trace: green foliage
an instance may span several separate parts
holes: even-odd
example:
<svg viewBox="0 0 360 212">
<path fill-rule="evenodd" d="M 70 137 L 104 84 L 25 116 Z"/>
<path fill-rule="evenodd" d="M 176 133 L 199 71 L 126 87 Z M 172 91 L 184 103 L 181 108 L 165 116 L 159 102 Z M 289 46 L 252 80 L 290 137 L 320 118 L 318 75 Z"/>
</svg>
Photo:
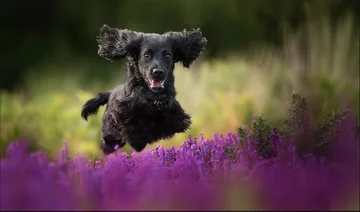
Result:
<svg viewBox="0 0 360 212">
<path fill-rule="evenodd" d="M 240 141 L 241 144 L 244 144 L 247 138 L 246 135 L 247 137 L 247 132 L 246 131 L 243 127 L 239 127 L 238 130 L 239 135 L 241 140 Z"/>
<path fill-rule="evenodd" d="M 271 133 L 271 128 L 266 119 L 261 115 L 258 115 L 252 124 L 250 128 L 252 132 L 252 139 L 255 144 L 257 154 L 262 157 L 267 159 L 273 157 L 274 153 L 272 147 L 272 143 L 270 139 Z"/>
<path fill-rule="evenodd" d="M 255 146 L 255 149 L 258 155 L 268 159 L 274 156 L 278 149 L 273 145 L 276 145 L 272 139 L 272 133 L 278 132 L 284 138 L 288 140 L 293 140 L 299 156 L 310 153 L 318 157 L 326 156 L 327 157 L 331 157 L 330 153 L 332 149 L 334 141 L 338 136 L 340 125 L 350 112 L 350 110 L 341 110 L 337 109 L 327 113 L 324 115 L 319 115 L 313 118 L 313 125 L 310 121 L 307 102 L 304 96 L 297 92 L 293 92 L 290 103 L 289 111 L 287 116 L 280 125 L 279 128 L 276 127 L 272 129 L 268 123 L 267 119 L 260 115 L 254 118 L 254 119 L 248 131 L 242 127 L 238 127 L 238 133 L 241 139 L 240 145 L 247 145 L 248 139 L 252 141 Z M 235 147 L 228 147 L 225 151 L 231 155 L 237 149 Z M 359 138 L 359 123 L 358 121 L 355 127 L 354 125 L 354 132 Z M 245 137 L 250 132 L 251 138 Z"/>
<path fill-rule="evenodd" d="M 235 145 L 236 144 L 232 144 L 228 146 L 224 146 L 224 151 L 230 160 L 235 161 L 237 160 L 237 149 Z"/>
<path fill-rule="evenodd" d="M 41 149 L 47 152 L 50 158 L 54 159 L 60 157 L 57 153 L 63 145 L 63 141 L 67 141 L 69 145 L 71 156 L 78 154 L 82 154 L 87 157 L 92 158 L 99 154 L 100 130 L 100 124 L 101 116 L 94 116 L 87 122 L 81 119 L 80 114 L 82 104 L 88 99 L 93 96 L 85 91 L 77 90 L 71 93 L 60 92 L 42 93 L 31 98 L 18 94 L 10 94 L 5 92 L 1 92 L 1 156 L 5 153 L 5 148 L 12 140 L 24 139 L 30 141 L 34 149 Z M 99 114 L 103 114 L 104 108 L 100 108 Z"/>
<path fill-rule="evenodd" d="M 310 140 L 309 140 L 311 133 L 311 129 L 309 125 L 309 121 L 307 103 L 304 97 L 300 93 L 294 92 L 291 97 L 290 106 L 288 114 L 283 123 L 282 129 L 282 133 L 295 141 L 295 144 L 300 152 L 308 153 L 311 152 L 311 145 L 309 144 Z"/>
<path fill-rule="evenodd" d="M 337 110 L 335 111 L 327 112 L 327 115 L 325 117 L 321 117 L 316 128 L 313 136 L 314 136 L 315 142 L 314 151 L 315 155 L 319 155 L 321 156 L 328 155 L 331 151 L 332 144 L 335 138 L 337 137 L 340 124 L 346 117 L 348 113 L 348 111 L 347 110 L 343 111 Z"/>
<path fill-rule="evenodd" d="M 255 146 L 255 151 L 256 149 L 257 154 L 265 159 L 268 159 L 274 157 L 276 153 L 276 150 L 274 149 L 273 142 L 271 139 L 273 131 L 276 131 L 276 128 L 271 128 L 269 123 L 267 119 L 262 115 L 257 115 L 259 116 L 254 117 L 253 121 L 250 126 L 249 129 L 244 129 L 243 127 L 239 127 L 238 129 L 238 133 L 241 139 L 240 145 L 243 146 L 248 146 L 247 142 L 248 142 L 250 138 L 251 140 Z M 248 134 L 252 135 L 250 136 L 252 137 L 247 137 Z"/>
<path fill-rule="evenodd" d="M 345 119 L 346 115 L 348 114 L 348 110 L 340 111 L 342 110 L 337 109 L 330 112 L 327 112 L 325 116 L 321 116 L 313 117 L 314 121 L 314 125 L 310 123 L 308 108 L 306 100 L 300 93 L 294 92 L 291 99 L 289 112 L 288 116 L 284 121 L 280 129 L 282 134 L 288 138 L 294 140 L 299 154 L 313 153 L 318 156 L 329 156 L 331 145 L 334 139 L 336 138 L 341 121 Z"/>
</svg>

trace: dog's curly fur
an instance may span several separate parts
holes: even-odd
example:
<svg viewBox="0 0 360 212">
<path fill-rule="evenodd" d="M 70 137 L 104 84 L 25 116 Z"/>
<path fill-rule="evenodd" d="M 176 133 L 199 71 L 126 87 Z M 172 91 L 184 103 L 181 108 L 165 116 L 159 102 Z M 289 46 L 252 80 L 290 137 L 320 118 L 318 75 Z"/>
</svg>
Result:
<svg viewBox="0 0 360 212">
<path fill-rule="evenodd" d="M 180 62 L 187 68 L 197 59 L 206 46 L 207 41 L 199 29 L 191 31 L 175 32 L 168 32 L 163 34 L 147 33 L 143 33 L 132 31 L 126 29 L 122 30 L 104 25 L 100 30 L 100 35 L 98 40 L 99 46 L 98 54 L 108 60 L 113 61 L 128 58 L 127 68 L 128 74 L 125 83 L 108 92 L 100 93 L 94 98 L 87 101 L 83 107 L 81 115 L 86 121 L 88 116 L 97 113 L 99 107 L 106 104 L 106 109 L 102 118 L 101 143 L 101 148 L 104 154 L 109 154 L 115 151 L 115 146 L 123 147 L 128 142 L 134 150 L 138 152 L 142 151 L 147 144 L 153 143 L 161 139 L 168 139 L 173 137 L 177 133 L 183 133 L 191 126 L 191 119 L 189 115 L 185 113 L 179 102 L 175 99 L 176 95 L 173 72 L 175 63 Z M 162 82 L 161 87 L 153 87 L 154 81 Z M 156 75 L 154 70 L 160 70 L 160 74 Z"/>
</svg>

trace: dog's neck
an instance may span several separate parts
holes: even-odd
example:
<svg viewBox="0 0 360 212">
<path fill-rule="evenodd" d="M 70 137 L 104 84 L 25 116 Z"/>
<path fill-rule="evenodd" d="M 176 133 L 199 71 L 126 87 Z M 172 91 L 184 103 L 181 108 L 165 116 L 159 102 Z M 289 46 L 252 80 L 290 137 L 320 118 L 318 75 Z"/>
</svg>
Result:
<svg viewBox="0 0 360 212">
<path fill-rule="evenodd" d="M 151 92 L 146 83 L 144 78 L 140 72 L 137 65 L 135 61 L 130 61 L 126 64 L 127 66 L 127 77 L 126 82 L 128 90 L 127 92 L 130 93 L 132 92 L 134 88 L 139 87 L 145 88 L 149 91 Z M 167 86 L 168 86 L 164 91 L 157 93 L 153 93 L 157 95 L 164 94 L 169 97 L 174 97 L 175 99 L 176 93 L 176 92 L 174 84 L 174 78 L 173 76 L 169 76 L 167 80 Z"/>
</svg>

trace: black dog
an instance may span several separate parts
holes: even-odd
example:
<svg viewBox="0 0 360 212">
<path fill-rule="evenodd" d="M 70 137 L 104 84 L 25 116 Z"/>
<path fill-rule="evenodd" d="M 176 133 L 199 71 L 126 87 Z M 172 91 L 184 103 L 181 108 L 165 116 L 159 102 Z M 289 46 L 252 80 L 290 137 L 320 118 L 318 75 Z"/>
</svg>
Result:
<svg viewBox="0 0 360 212">
<path fill-rule="evenodd" d="M 122 59 L 126 57 L 128 61 L 127 65 L 128 75 L 125 83 L 108 92 L 100 93 L 94 98 L 87 101 L 82 109 L 81 116 L 86 120 L 89 115 L 96 114 L 100 106 L 107 104 L 102 121 L 102 130 L 101 134 L 102 140 L 101 148 L 106 155 L 114 152 L 116 144 L 121 148 L 128 142 L 135 151 L 139 152 L 143 150 L 147 144 L 153 143 L 161 139 L 168 139 L 173 137 L 175 133 L 185 133 L 191 124 L 191 119 L 189 115 L 185 113 L 179 102 L 175 99 L 176 93 L 174 82 L 174 76 L 173 72 L 175 63 L 181 62 L 184 67 L 189 68 L 193 61 L 197 59 L 206 46 L 207 41 L 199 29 L 191 31 L 175 32 L 168 32 L 163 34 L 147 33 L 143 33 L 127 30 L 121 30 L 104 25 L 100 30 L 100 35 L 98 40 L 99 46 L 98 54 L 108 60 L 113 61 Z"/>
</svg>

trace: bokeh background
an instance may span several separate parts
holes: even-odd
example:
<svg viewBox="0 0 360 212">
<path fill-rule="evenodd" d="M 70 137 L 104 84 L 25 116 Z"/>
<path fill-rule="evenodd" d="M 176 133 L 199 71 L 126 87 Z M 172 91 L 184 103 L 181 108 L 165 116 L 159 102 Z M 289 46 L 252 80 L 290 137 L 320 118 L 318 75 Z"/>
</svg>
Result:
<svg viewBox="0 0 360 212">
<path fill-rule="evenodd" d="M 1 156 L 11 141 L 22 139 L 29 140 L 34 150 L 42 149 L 48 152 L 49 156 L 56 158 L 64 141 L 68 141 L 71 154 L 83 154 L 90 158 L 99 157 L 100 122 L 104 107 L 87 122 L 81 119 L 80 112 L 83 104 L 99 92 L 108 90 L 123 82 L 126 73 L 124 62 L 111 63 L 98 56 L 96 38 L 102 25 L 148 32 L 178 31 L 200 27 L 209 42 L 204 53 L 188 70 L 176 65 L 176 85 L 179 100 L 187 112 L 192 115 L 193 124 L 187 134 L 178 134 L 172 139 L 146 147 L 153 148 L 159 144 L 166 146 L 179 146 L 189 135 L 197 136 L 202 132 L 207 139 L 215 133 L 235 132 L 238 127 L 250 124 L 253 115 L 262 114 L 272 123 L 277 124 L 286 114 L 290 97 L 293 90 L 301 92 L 309 102 L 312 114 L 318 115 L 333 109 L 351 108 L 359 115 L 359 0 L 184 0 L 180 1 L 160 0 L 105 0 L 101 1 L 87 0 L 38 0 L 34 1 L 2 0 L 0 5 L 2 53 L 0 61 L 1 115 Z M 132 152 L 126 146 L 122 151 Z"/>
</svg>

